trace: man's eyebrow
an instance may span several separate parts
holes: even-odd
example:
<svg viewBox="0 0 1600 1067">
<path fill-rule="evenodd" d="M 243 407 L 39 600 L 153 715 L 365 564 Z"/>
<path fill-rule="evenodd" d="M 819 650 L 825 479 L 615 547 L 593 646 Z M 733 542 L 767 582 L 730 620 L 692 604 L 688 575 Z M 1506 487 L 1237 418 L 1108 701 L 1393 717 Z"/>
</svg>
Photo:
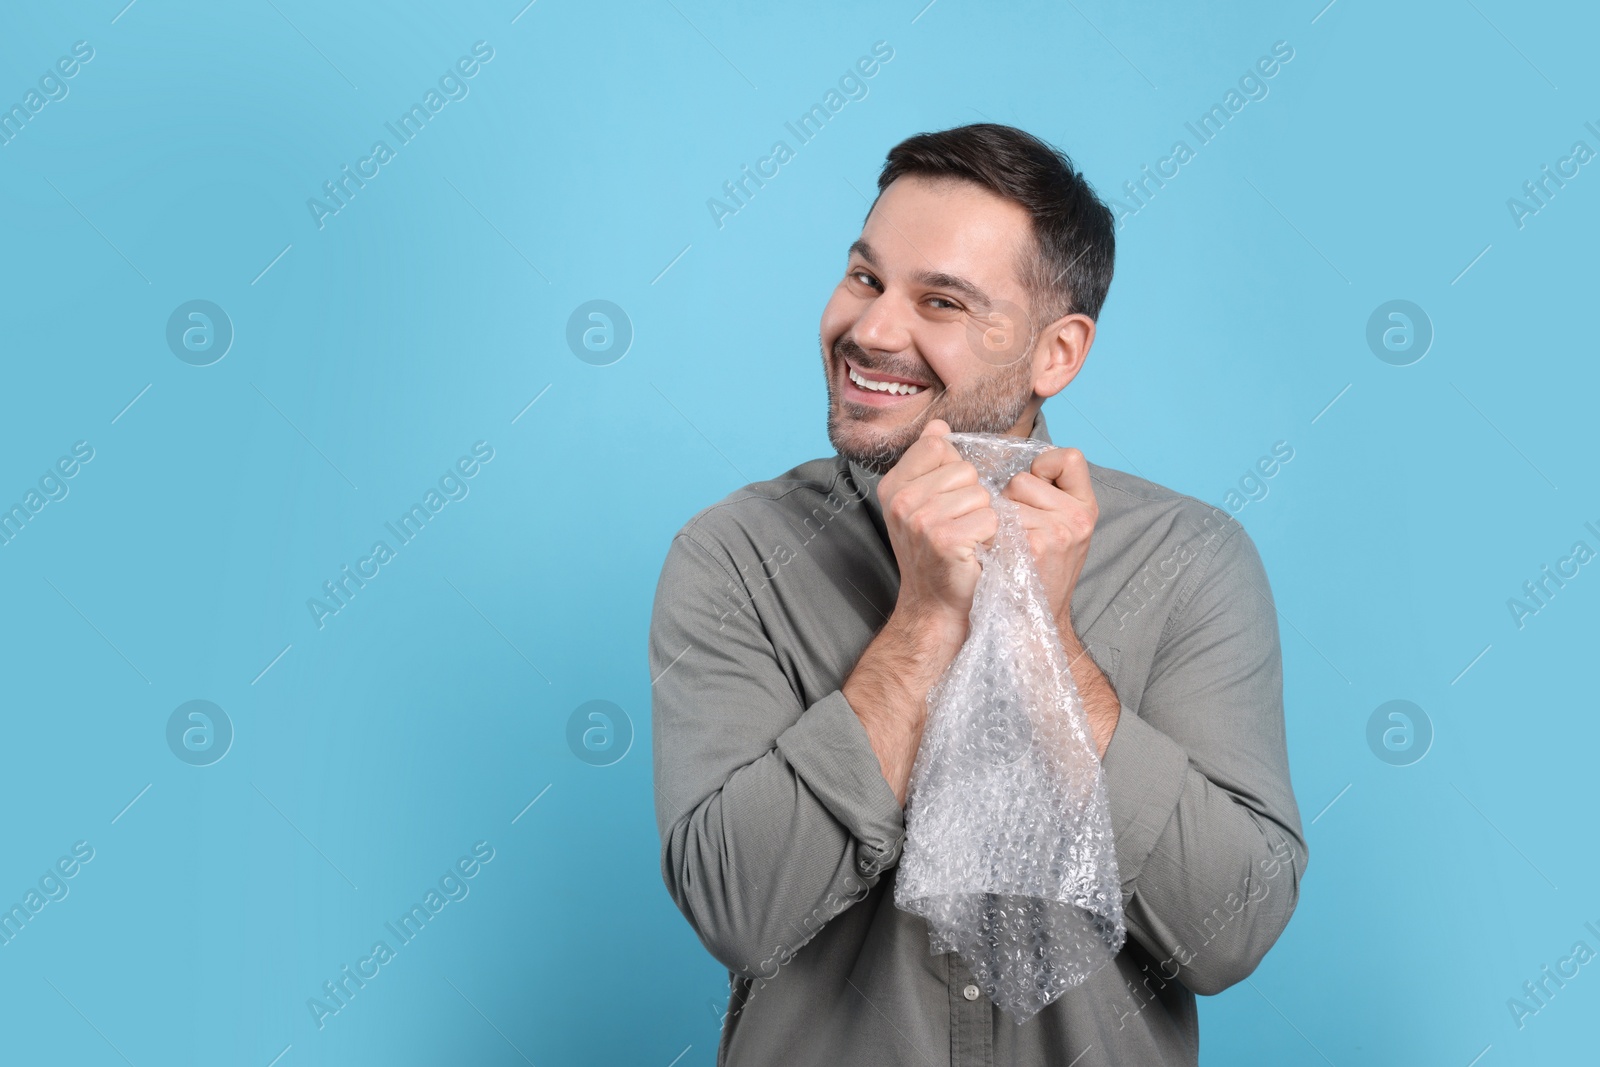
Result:
<svg viewBox="0 0 1600 1067">
<path fill-rule="evenodd" d="M 968 302 L 986 310 L 991 302 L 986 293 L 970 282 L 958 276 L 946 272 L 925 270 L 911 273 L 913 282 L 930 287 L 956 291 L 967 298 Z M 857 239 L 849 248 L 849 253 L 858 255 L 870 265 L 877 266 L 871 247 L 864 239 Z"/>
<path fill-rule="evenodd" d="M 928 287 L 954 290 L 966 297 L 968 302 L 980 309 L 986 309 L 991 305 L 988 296 L 979 288 L 962 278 L 945 272 L 929 271 L 921 271 L 912 273 L 913 280 Z"/>
</svg>

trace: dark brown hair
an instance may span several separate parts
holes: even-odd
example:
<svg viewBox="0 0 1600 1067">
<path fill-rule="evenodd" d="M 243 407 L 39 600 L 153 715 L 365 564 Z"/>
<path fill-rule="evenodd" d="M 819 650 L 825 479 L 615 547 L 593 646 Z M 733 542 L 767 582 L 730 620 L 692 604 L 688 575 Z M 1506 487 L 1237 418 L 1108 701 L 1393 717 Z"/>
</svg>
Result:
<svg viewBox="0 0 1600 1067">
<path fill-rule="evenodd" d="M 879 196 L 895 180 L 906 175 L 970 181 L 1026 209 L 1032 220 L 1034 248 L 1019 266 L 1024 286 L 1030 295 L 1036 328 L 1074 312 L 1097 320 L 1114 272 L 1114 215 L 1066 154 L 1028 133 L 1006 125 L 982 123 L 911 136 L 891 149 L 878 179 Z"/>
</svg>

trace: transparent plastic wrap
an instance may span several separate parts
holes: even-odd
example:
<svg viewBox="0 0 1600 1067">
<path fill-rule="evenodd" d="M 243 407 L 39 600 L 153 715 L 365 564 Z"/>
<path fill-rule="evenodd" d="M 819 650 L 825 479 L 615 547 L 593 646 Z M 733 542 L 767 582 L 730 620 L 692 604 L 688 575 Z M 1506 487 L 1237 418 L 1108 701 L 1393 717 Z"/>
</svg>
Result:
<svg viewBox="0 0 1600 1067">
<path fill-rule="evenodd" d="M 1125 937 L 1120 886 L 1103 775 L 1084 711 L 1016 507 L 1000 494 L 1007 482 L 1053 445 L 1007 435 L 952 433 L 946 439 L 975 466 L 1001 520 L 992 545 L 978 547 L 982 569 L 972 605 L 968 636 L 953 662 L 928 695 L 928 718 L 909 784 L 904 848 L 896 878 L 895 905 L 928 921 L 932 953 L 957 952 L 991 1000 L 1021 1024 L 1120 952 Z"/>
</svg>

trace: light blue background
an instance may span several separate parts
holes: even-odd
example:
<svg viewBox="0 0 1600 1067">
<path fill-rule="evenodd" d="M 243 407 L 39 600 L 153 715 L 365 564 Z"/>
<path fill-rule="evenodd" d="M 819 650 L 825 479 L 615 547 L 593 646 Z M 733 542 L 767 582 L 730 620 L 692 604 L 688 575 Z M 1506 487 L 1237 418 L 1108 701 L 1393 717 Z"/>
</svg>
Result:
<svg viewBox="0 0 1600 1067">
<path fill-rule="evenodd" d="M 1201 1005 L 1204 1063 L 1532 1065 L 1593 1056 L 1600 965 L 1590 964 L 1519 1031 L 1506 1002 L 1600 923 L 1600 868 L 1594 848 L 1596 565 L 1587 566 L 1519 630 L 1506 602 L 1600 523 L 1594 439 L 1597 168 L 1589 165 L 1519 229 L 1506 202 L 1600 123 L 1592 8 L 1486 0 L 1216 5 L 785 4 L 367 3 L 100 1 L 0 13 L 0 104 L 10 107 L 79 39 L 95 56 L 0 152 L 4 420 L 0 424 L 0 505 L 11 506 L 79 439 L 95 456 L 0 554 L 6 767 L 0 905 L 16 901 L 78 840 L 96 855 L 0 954 L 1 1060 L 82 1064 L 619 1064 L 713 1064 L 727 974 L 700 946 L 660 883 L 650 766 L 647 616 L 667 541 L 690 514 L 740 486 L 828 452 L 816 328 L 888 147 L 911 133 L 985 119 L 1019 125 L 1064 148 L 1106 197 L 1154 163 L 1280 39 L 1295 57 L 1118 232 L 1118 268 L 1087 370 L 1045 409 L 1055 441 L 1214 504 L 1279 440 L 1295 454 L 1239 514 L 1263 555 L 1281 614 L 1291 766 L 1312 853 L 1296 917 L 1255 976 Z M 469 887 L 319 1032 L 305 1004 L 479 840 L 496 850 Z M 324 628 L 310 620 L 311 598 L 481 439 L 495 459 Z M 323 228 L 305 206 L 480 39 L 495 58 Z M 880 40 L 895 57 L 721 229 L 705 205 Z M 180 763 L 163 736 L 172 709 L 195 698 L 223 706 L 237 733 L 227 757 L 207 768 Z M 220 363 L 191 367 L 166 347 L 167 317 L 192 298 L 222 305 L 237 334 Z M 620 705 L 636 728 L 631 750 L 610 767 L 582 763 L 565 741 L 568 715 L 593 698 Z M 1421 362 L 1392 367 L 1366 346 L 1367 317 L 1391 298 L 1416 301 L 1437 333 Z M 1422 706 L 1436 734 L 1420 763 L 1390 767 L 1366 745 L 1368 715 L 1396 697 Z M 636 330 L 624 359 L 594 367 L 566 347 L 567 316 L 591 298 L 617 302 Z"/>
</svg>

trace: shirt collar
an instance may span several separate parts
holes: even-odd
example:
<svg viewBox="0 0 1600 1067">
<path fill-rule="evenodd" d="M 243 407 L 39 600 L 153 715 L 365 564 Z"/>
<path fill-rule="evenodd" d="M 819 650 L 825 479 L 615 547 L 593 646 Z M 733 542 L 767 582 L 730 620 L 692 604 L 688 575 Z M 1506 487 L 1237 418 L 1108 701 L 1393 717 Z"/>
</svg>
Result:
<svg viewBox="0 0 1600 1067">
<path fill-rule="evenodd" d="M 844 460 L 850 477 L 859 489 L 854 495 L 863 500 L 874 525 L 887 546 L 889 541 L 882 513 L 882 507 L 877 491 L 881 475 L 871 473 L 853 460 Z M 1042 408 L 1036 415 L 1030 438 L 1054 445 L 1048 433 Z"/>
</svg>

